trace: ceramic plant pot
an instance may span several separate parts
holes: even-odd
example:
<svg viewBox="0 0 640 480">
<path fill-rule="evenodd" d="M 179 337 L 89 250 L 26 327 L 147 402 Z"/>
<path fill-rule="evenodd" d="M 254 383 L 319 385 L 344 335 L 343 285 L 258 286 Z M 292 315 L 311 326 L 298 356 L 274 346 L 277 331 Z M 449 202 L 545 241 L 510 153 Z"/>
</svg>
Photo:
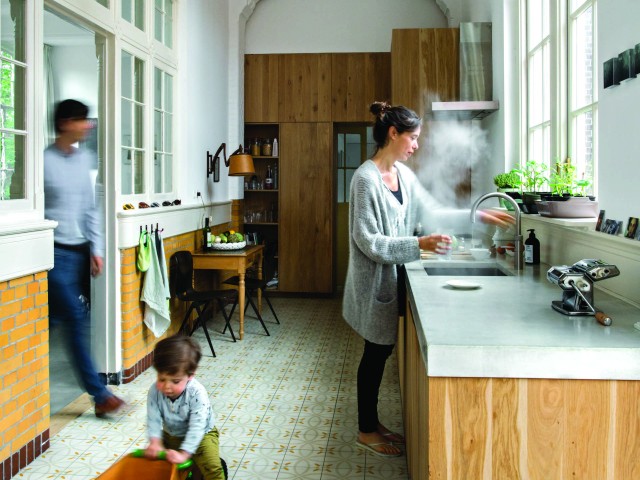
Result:
<svg viewBox="0 0 640 480">
<path fill-rule="evenodd" d="M 599 211 L 598 206 L 598 202 L 588 197 L 567 197 L 561 200 L 541 200 L 537 201 L 538 213 L 542 216 L 556 218 L 597 218 Z"/>
</svg>

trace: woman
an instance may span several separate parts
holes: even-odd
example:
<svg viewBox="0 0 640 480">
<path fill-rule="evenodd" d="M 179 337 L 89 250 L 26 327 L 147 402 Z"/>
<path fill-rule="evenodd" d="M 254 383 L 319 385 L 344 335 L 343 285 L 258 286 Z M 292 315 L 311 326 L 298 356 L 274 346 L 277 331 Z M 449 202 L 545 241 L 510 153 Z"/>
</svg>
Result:
<svg viewBox="0 0 640 480">
<path fill-rule="evenodd" d="M 433 234 L 416 237 L 413 233 L 421 222 L 427 228 L 434 217 L 454 223 L 468 222 L 468 211 L 445 209 L 423 188 L 414 173 L 404 164 L 418 148 L 418 139 L 421 129 L 421 120 L 413 111 L 402 106 L 392 106 L 383 102 L 374 102 L 369 109 L 375 117 L 373 136 L 376 146 L 376 154 L 357 169 L 351 182 L 349 218 L 350 254 L 344 294 L 343 317 L 365 341 L 364 351 L 358 371 L 358 413 L 359 429 L 357 445 L 378 455 L 388 457 L 399 456 L 402 452 L 397 445 L 405 443 L 402 435 L 392 432 L 379 422 L 377 411 L 378 395 L 386 361 L 396 343 L 398 318 L 404 306 L 403 294 L 404 282 L 402 264 L 420 259 L 420 249 L 442 253 L 450 247 L 451 239 L 448 235 Z M 507 227 L 513 220 L 507 213 L 483 211 L 478 216 L 485 222 Z"/>
</svg>

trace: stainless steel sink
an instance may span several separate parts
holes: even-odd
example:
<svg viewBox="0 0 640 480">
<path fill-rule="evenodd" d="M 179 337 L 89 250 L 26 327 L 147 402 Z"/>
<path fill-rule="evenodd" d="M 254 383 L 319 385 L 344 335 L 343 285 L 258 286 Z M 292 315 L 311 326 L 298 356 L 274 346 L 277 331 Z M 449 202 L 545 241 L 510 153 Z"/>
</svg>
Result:
<svg viewBox="0 0 640 480">
<path fill-rule="evenodd" d="M 437 276 L 508 276 L 511 274 L 504 271 L 498 267 L 468 267 L 454 266 L 450 267 L 438 266 L 425 266 L 424 269 L 428 275 Z"/>
</svg>

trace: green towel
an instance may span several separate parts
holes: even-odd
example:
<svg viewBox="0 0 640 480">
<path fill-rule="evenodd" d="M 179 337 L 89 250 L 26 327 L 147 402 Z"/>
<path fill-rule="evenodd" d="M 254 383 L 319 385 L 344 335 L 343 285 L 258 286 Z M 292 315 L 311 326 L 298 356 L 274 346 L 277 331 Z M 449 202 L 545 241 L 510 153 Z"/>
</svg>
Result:
<svg viewBox="0 0 640 480">
<path fill-rule="evenodd" d="M 145 272 L 148 270 L 151 260 L 151 248 L 149 235 L 147 230 L 143 230 L 140 234 L 138 252 L 136 264 L 137 267 L 140 272 Z"/>
</svg>

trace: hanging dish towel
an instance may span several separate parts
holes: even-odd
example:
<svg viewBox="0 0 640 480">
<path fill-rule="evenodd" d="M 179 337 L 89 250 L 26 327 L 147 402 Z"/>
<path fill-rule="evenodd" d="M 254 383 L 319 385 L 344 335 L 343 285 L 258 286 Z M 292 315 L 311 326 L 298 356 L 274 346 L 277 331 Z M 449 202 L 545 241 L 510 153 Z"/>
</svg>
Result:
<svg viewBox="0 0 640 480">
<path fill-rule="evenodd" d="M 148 242 L 151 251 L 149 267 L 145 275 L 141 297 L 141 301 L 145 302 L 144 315 L 144 324 L 153 332 L 156 337 L 159 337 L 165 333 L 169 327 L 171 322 L 170 318 L 169 303 L 170 294 L 169 289 L 169 284 L 164 265 L 164 251 L 161 239 L 158 243 L 161 251 L 157 251 L 156 242 L 150 238 Z M 159 258 L 163 258 L 163 266 L 160 265 Z"/>
<path fill-rule="evenodd" d="M 136 263 L 137 268 L 141 272 L 145 272 L 148 270 L 151 258 L 151 246 L 150 237 L 146 229 L 140 232 L 138 252 Z"/>
</svg>

